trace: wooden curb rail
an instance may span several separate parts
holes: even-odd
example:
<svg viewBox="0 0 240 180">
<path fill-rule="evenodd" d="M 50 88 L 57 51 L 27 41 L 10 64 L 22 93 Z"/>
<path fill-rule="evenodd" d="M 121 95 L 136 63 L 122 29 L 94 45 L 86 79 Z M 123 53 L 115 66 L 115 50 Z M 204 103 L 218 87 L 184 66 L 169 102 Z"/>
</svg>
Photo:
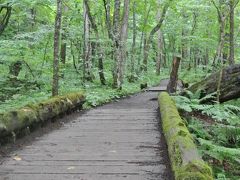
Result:
<svg viewBox="0 0 240 180">
<path fill-rule="evenodd" d="M 168 147 L 168 151 L 171 162 L 171 166 L 175 176 L 175 180 L 193 180 L 191 179 L 200 180 L 213 180 L 212 170 L 201 158 L 198 153 L 196 146 L 194 143 L 193 138 L 187 128 L 184 122 L 181 118 L 179 114 L 175 104 L 172 98 L 166 92 L 162 92 L 158 97 L 162 122 L 163 131 Z"/>
<path fill-rule="evenodd" d="M 25 106 L 25 107 L 14 110 L 0 114 L 0 142 L 6 142 L 9 137 L 14 138 L 18 135 L 23 133 L 25 130 L 30 131 L 39 125 L 43 124 L 43 123 L 53 119 L 77 109 L 81 109 L 83 104 L 85 101 L 85 97 L 81 91 L 77 93 L 72 93 L 62 96 L 54 97 L 37 104 L 33 104 Z"/>
</svg>

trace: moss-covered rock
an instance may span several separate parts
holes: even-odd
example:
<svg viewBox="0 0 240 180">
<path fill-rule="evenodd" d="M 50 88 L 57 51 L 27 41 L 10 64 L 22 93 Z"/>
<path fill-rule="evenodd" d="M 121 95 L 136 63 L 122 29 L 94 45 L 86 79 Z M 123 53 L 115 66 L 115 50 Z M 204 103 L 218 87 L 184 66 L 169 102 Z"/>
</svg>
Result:
<svg viewBox="0 0 240 180">
<path fill-rule="evenodd" d="M 57 96 L 37 104 L 28 105 L 22 108 L 12 111 L 7 112 L 2 114 L 0 114 L 0 138 L 2 138 L 8 135 L 10 135 L 14 133 L 17 133 L 24 129 L 30 127 L 35 125 L 33 124 L 38 124 L 52 119 L 69 112 L 78 108 L 80 109 L 85 101 L 85 97 L 82 92 L 78 93 L 74 93 L 68 94 L 64 96 Z"/>
<path fill-rule="evenodd" d="M 176 107 L 175 103 L 168 93 L 163 92 L 159 96 L 159 103 L 162 122 L 163 131 L 167 142 L 169 155 L 170 157 L 172 169 L 174 173 L 176 180 L 209 180 L 213 179 L 212 172 L 211 168 L 202 160 L 198 153 L 196 146 L 195 146 L 193 138 L 189 132 L 184 122 L 181 118 Z"/>
</svg>

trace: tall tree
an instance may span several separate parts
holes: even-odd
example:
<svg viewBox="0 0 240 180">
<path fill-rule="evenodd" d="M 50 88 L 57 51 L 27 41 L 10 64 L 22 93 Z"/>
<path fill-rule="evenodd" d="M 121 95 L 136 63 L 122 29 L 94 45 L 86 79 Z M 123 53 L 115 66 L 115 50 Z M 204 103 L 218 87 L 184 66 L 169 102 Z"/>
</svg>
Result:
<svg viewBox="0 0 240 180">
<path fill-rule="evenodd" d="M 146 73 L 147 71 L 148 59 L 149 55 L 150 45 L 151 44 L 153 39 L 156 32 L 158 32 L 162 25 L 164 20 L 170 4 L 173 0 L 169 0 L 164 6 L 162 11 L 161 16 L 156 26 L 151 30 L 150 34 L 146 40 L 146 46 L 144 50 L 143 68 L 143 69 Z"/>
<path fill-rule="evenodd" d="M 216 54 L 213 62 L 213 66 L 215 66 L 215 64 L 221 62 L 223 63 L 224 60 L 223 55 L 223 51 L 225 40 L 226 30 L 226 26 L 227 18 L 229 14 L 229 10 L 228 10 L 226 1 L 224 0 L 219 0 L 218 4 L 217 2 L 216 4 L 215 0 L 211 0 L 212 4 L 213 4 L 217 11 L 218 16 L 219 28 L 219 33 L 218 44 Z"/>
<path fill-rule="evenodd" d="M 90 39 L 90 23 L 88 9 L 87 9 L 85 1 L 83 2 L 84 12 L 83 10 L 84 27 L 83 40 L 84 44 L 83 49 L 84 47 L 83 54 L 83 61 L 84 59 L 83 68 L 83 79 L 88 81 L 92 81 L 91 66 L 92 68 L 91 55 L 92 49 Z"/>
<path fill-rule="evenodd" d="M 139 49 L 138 54 L 139 54 L 138 59 L 138 65 L 137 74 L 139 75 L 140 73 L 143 69 L 144 68 L 142 64 L 141 66 L 142 53 L 142 50 L 145 50 L 146 46 L 146 27 L 148 23 L 150 14 L 150 12 L 152 8 L 151 3 L 149 7 L 147 7 L 148 3 L 147 0 L 145 0 L 144 3 L 144 13 L 143 26 L 141 36 Z"/>
<path fill-rule="evenodd" d="M 135 73 L 135 66 L 136 50 L 136 41 L 137 31 L 136 16 L 136 1 L 134 0 L 133 5 L 132 13 L 133 23 L 133 33 L 132 31 L 133 37 L 132 44 L 130 64 L 130 76 L 129 81 L 132 82 L 133 82 L 135 78 L 134 79 Z"/>
<path fill-rule="evenodd" d="M 108 33 L 109 39 L 111 39 L 113 42 L 113 32 L 112 30 L 113 26 L 112 28 L 111 14 L 110 10 L 111 10 L 110 0 L 103 0 L 105 11 L 105 19 Z"/>
<path fill-rule="evenodd" d="M 64 9 L 62 26 L 61 41 L 61 54 L 60 52 L 61 61 L 64 65 L 66 61 L 67 49 L 67 34 L 68 20 L 67 16 L 68 10 L 69 10 L 67 5 L 65 4 L 63 8 Z"/>
<path fill-rule="evenodd" d="M 229 4 L 230 18 L 229 17 L 230 30 L 229 47 L 229 63 L 230 65 L 235 63 L 235 43 L 234 41 L 235 37 L 234 39 L 235 32 L 234 28 L 235 22 L 234 24 L 235 19 L 234 17 L 235 13 L 235 9 L 237 5 L 239 2 L 239 0 L 229 0 Z"/>
<path fill-rule="evenodd" d="M 91 25 L 91 26 L 95 33 L 96 39 L 96 46 L 98 54 L 98 70 L 100 81 L 102 85 L 106 85 L 106 81 L 104 73 L 103 56 L 103 50 L 100 43 L 100 39 L 98 27 L 90 11 L 90 6 L 89 8 L 88 0 L 84 0 L 85 5 L 86 9 L 86 14 L 87 12 Z"/>
<path fill-rule="evenodd" d="M 120 88 L 120 90 L 123 82 L 124 74 L 125 61 L 126 63 L 127 56 L 126 51 L 127 53 L 127 47 L 128 29 L 128 25 L 130 6 L 130 0 L 124 0 L 123 19 L 121 24 L 120 37 L 120 45 L 121 57 L 118 67 L 119 65 L 120 76 L 119 74 L 120 84 L 118 84 L 118 88 Z"/>
<path fill-rule="evenodd" d="M 55 25 L 54 42 L 54 53 L 53 70 L 53 74 L 52 91 L 52 96 L 54 96 L 58 95 L 59 83 L 59 55 L 60 37 L 61 26 L 62 12 L 62 0 L 57 0 L 57 11 L 55 21 Z"/>
<path fill-rule="evenodd" d="M 109 37 L 112 39 L 113 43 L 114 64 L 113 69 L 113 87 L 116 88 L 120 89 L 122 88 L 123 80 L 123 70 L 124 62 L 126 57 L 125 50 L 126 50 L 124 46 L 126 42 L 128 33 L 128 28 L 129 8 L 129 0 L 124 0 L 123 20 L 121 24 L 121 1 L 119 0 L 115 0 L 114 3 L 113 25 L 113 28 L 110 24 L 109 19 L 110 21 L 109 13 L 109 9 L 107 9 L 106 5 L 106 1 L 104 0 L 104 3 L 106 8 L 105 13 L 106 11 L 106 16 L 108 27 Z"/>
<path fill-rule="evenodd" d="M 120 35 L 120 31 L 119 33 L 120 27 L 120 10 L 121 4 L 120 0 L 115 0 L 114 4 L 114 8 L 113 25 L 113 37 L 114 55 L 114 59 L 113 76 L 113 86 L 114 88 L 118 88 L 121 84 L 122 83 L 120 79 L 121 77 L 121 71 L 120 67 L 121 61 L 121 50 Z"/>
</svg>

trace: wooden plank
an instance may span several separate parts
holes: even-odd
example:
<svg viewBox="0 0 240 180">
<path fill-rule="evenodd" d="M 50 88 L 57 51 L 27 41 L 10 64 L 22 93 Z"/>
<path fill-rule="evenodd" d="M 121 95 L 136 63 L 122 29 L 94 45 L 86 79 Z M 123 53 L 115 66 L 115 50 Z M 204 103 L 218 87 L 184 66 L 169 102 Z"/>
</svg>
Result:
<svg viewBox="0 0 240 180">
<path fill-rule="evenodd" d="M 157 97 L 157 93 L 151 92 L 146 92 L 112 103 L 81 113 L 69 122 L 62 124 L 62 127 L 37 138 L 30 144 L 21 146 L 22 148 L 8 154 L 1 160 L 0 171 L 0 179 L 7 180 L 56 180 L 73 180 L 77 179 L 88 180 L 147 180 L 153 180 L 164 179 L 169 180 L 173 179 L 170 171 L 170 167 L 166 160 L 166 156 L 167 152 L 164 144 L 161 140 L 163 138 L 159 131 L 159 120 L 157 111 L 158 107 L 157 101 L 153 99 Z"/>
</svg>

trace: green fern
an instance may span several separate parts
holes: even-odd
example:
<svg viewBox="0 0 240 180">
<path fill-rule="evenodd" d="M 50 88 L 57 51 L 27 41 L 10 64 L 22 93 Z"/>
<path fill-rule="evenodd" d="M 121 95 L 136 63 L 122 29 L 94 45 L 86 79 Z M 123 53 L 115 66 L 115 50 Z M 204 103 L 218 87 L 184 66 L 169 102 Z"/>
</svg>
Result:
<svg viewBox="0 0 240 180">
<path fill-rule="evenodd" d="M 221 146 L 215 145 L 212 141 L 206 140 L 199 138 L 198 139 L 198 140 L 201 146 L 202 152 L 207 155 L 211 157 L 220 161 L 227 160 L 233 162 L 231 163 L 236 163 L 237 166 L 240 167 L 240 149 L 233 148 L 229 148 Z"/>
<path fill-rule="evenodd" d="M 187 97 L 178 95 L 179 96 L 174 96 L 174 98 L 176 102 L 177 108 L 184 111 L 189 112 L 197 111 L 207 115 L 211 117 L 216 120 L 216 121 L 235 125 L 240 123 L 239 118 L 236 114 L 240 112 L 240 107 L 234 105 L 228 104 L 202 104 L 200 103 L 209 99 L 213 99 L 215 95 L 215 93 L 204 96 L 206 97 L 200 98 L 201 94 L 198 90 L 198 92 L 194 94 L 190 91 L 186 91 Z"/>
</svg>

